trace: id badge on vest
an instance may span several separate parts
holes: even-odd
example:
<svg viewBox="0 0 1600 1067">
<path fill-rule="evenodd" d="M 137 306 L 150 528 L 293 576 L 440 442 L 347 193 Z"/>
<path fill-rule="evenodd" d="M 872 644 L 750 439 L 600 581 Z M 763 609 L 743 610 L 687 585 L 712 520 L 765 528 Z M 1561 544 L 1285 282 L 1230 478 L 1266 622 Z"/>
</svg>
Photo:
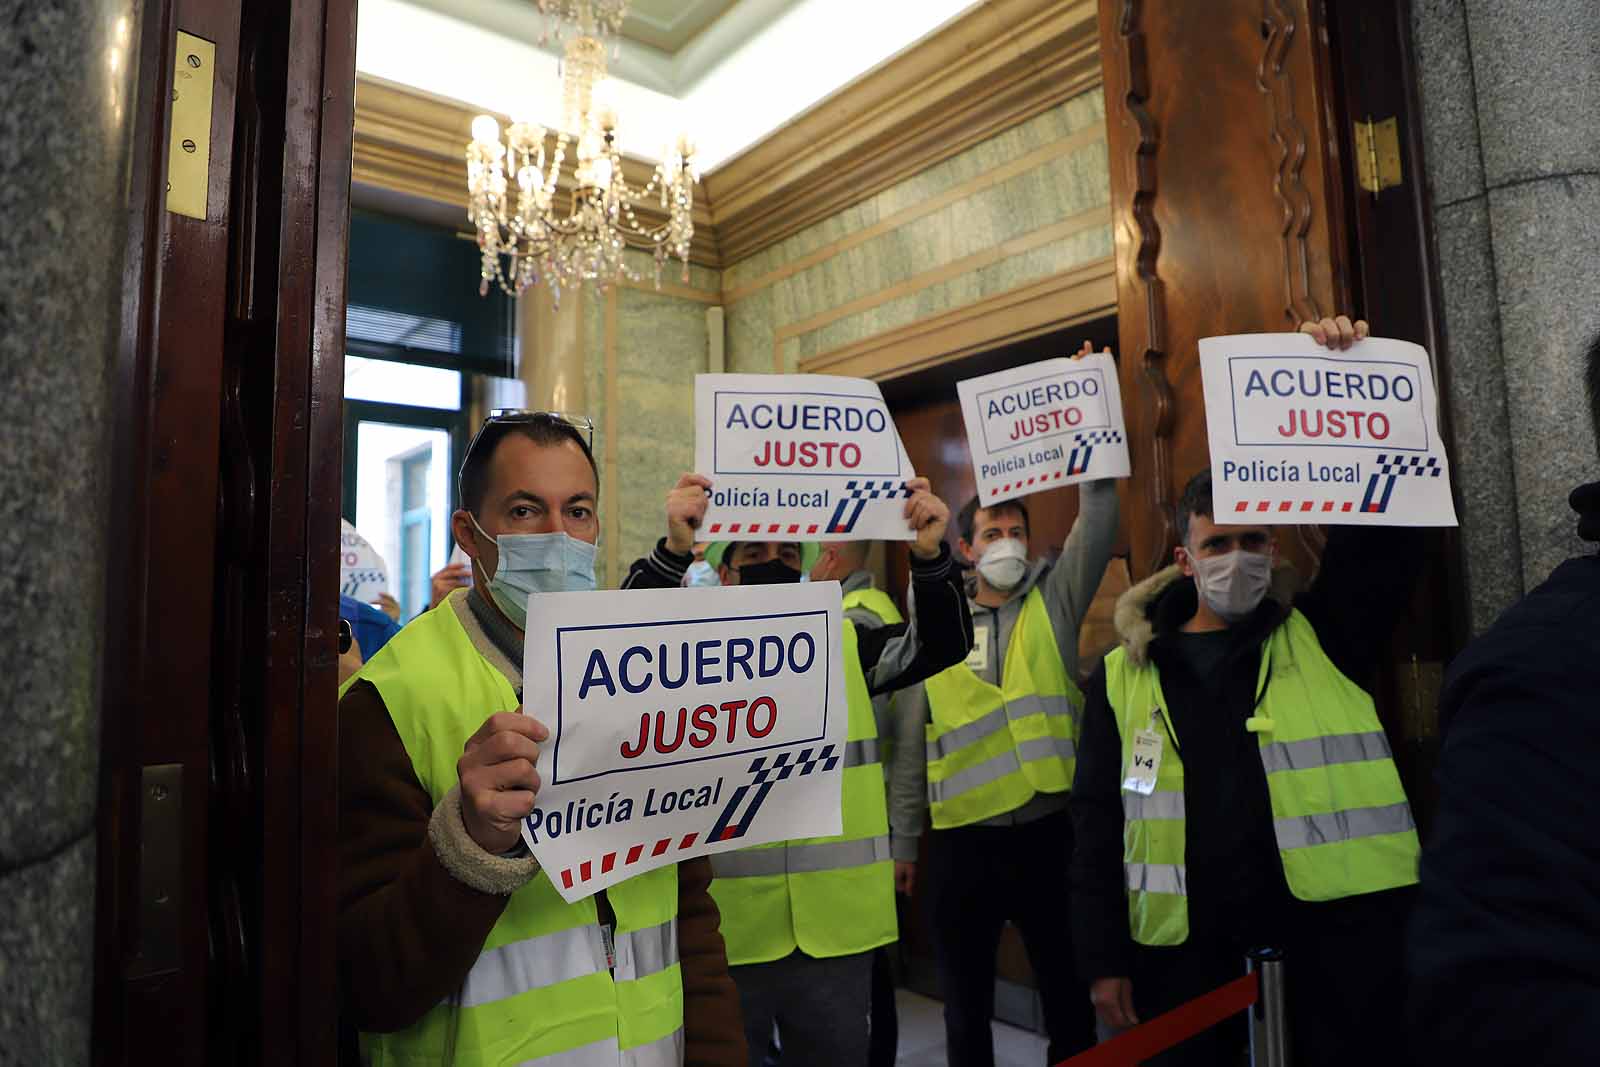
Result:
<svg viewBox="0 0 1600 1067">
<path fill-rule="evenodd" d="M 1129 764 L 1121 788 L 1125 790 L 1148 796 L 1154 792 L 1163 749 L 1162 737 L 1152 729 L 1135 731 Z"/>
<path fill-rule="evenodd" d="M 974 642 L 965 660 L 965 665 L 975 673 L 981 674 L 988 669 L 989 638 L 990 627 L 986 625 L 974 625 Z"/>
</svg>

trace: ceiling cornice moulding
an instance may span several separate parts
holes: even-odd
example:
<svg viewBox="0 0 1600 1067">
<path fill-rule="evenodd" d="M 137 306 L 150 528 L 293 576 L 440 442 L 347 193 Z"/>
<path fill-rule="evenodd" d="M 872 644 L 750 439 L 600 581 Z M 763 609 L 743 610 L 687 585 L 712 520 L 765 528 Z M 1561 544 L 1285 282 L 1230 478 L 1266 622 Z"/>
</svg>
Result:
<svg viewBox="0 0 1600 1067">
<path fill-rule="evenodd" d="M 735 263 L 1101 83 L 1095 0 L 989 0 L 905 52 L 848 85 L 709 174 L 697 188 L 692 262 L 715 269 Z M 459 208 L 466 223 L 466 172 L 464 150 L 477 109 L 380 78 L 357 76 L 353 181 Z M 625 158 L 624 171 L 630 183 L 643 187 L 653 168 L 651 163 Z M 641 204 L 640 220 L 656 225 L 665 217 Z"/>
<path fill-rule="evenodd" d="M 826 99 L 705 177 L 702 185 L 710 202 L 724 263 L 733 264 L 888 187 L 1101 83 L 1096 2 L 1092 0 L 991 0 Z"/>
</svg>

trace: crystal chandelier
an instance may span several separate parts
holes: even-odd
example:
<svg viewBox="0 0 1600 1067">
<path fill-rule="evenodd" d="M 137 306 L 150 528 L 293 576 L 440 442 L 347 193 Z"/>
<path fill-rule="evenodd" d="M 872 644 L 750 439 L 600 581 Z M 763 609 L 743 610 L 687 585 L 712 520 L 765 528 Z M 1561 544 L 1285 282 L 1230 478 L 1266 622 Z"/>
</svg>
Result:
<svg viewBox="0 0 1600 1067">
<path fill-rule="evenodd" d="M 607 75 L 605 37 L 619 31 L 627 0 L 538 0 L 539 9 L 554 20 L 570 20 L 577 30 L 564 42 L 562 72 L 565 129 L 551 132 L 552 146 L 543 127 L 524 121 L 512 121 L 502 142 L 499 124 L 489 114 L 476 117 L 467 149 L 469 208 L 481 252 L 481 294 L 487 294 L 491 281 L 513 296 L 544 279 L 558 304 L 561 290 L 590 281 L 603 287 L 622 278 L 639 280 L 623 259 L 629 246 L 653 253 L 657 285 L 668 254 L 680 259 L 686 282 L 693 227 L 694 145 L 684 136 L 668 151 L 643 190 L 628 185 L 616 141 L 616 111 L 596 99 L 596 88 Z M 570 141 L 574 144 L 575 163 L 570 177 L 571 195 L 558 197 L 558 186 Z M 657 202 L 666 221 L 647 227 L 637 216 L 634 206 Z"/>
</svg>

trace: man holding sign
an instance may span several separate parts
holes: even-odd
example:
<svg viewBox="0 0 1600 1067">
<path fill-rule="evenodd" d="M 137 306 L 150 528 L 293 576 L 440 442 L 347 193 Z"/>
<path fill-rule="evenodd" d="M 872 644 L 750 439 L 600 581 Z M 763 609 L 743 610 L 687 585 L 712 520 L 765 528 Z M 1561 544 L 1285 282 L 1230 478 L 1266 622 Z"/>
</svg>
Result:
<svg viewBox="0 0 1600 1067">
<path fill-rule="evenodd" d="M 1332 526 L 1316 580 L 1301 594 L 1286 567 L 1274 572 L 1276 540 L 1253 509 L 1225 508 L 1214 468 L 1193 477 L 1178 504 L 1176 564 L 1131 589 L 1117 605 L 1120 644 L 1089 684 L 1072 799 L 1077 836 L 1072 916 L 1080 973 L 1091 980 L 1093 1001 L 1105 1024 L 1124 1028 L 1161 1014 L 1240 975 L 1245 951 L 1265 944 L 1285 950 L 1294 1063 L 1370 1066 L 1402 1061 L 1400 943 L 1419 853 L 1413 819 L 1369 690 L 1417 574 L 1420 539 L 1414 530 Z M 1244 1021 L 1237 1016 L 1154 1060 L 1166 1067 L 1234 1062 L 1243 1047 Z M 1365 323 L 1342 318 L 1302 327 L 1313 340 L 1334 350 L 1322 370 L 1372 354 Z"/>
<path fill-rule="evenodd" d="M 751 1064 L 760 1064 L 776 1022 L 786 1055 L 799 1064 L 864 1064 L 868 1053 L 868 1019 L 873 950 L 898 938 L 884 781 L 871 697 L 920 681 L 964 657 L 972 641 L 971 621 L 943 537 L 950 513 L 921 477 L 905 482 L 906 498 L 898 510 L 911 543 L 913 619 L 867 630 L 845 621 L 843 643 L 849 708 L 843 796 L 843 833 L 834 837 L 799 840 L 714 855 L 712 892 L 720 906 L 729 962 L 740 992 Z M 705 552 L 725 586 L 797 584 L 818 558 L 815 542 L 744 541 L 715 543 Z M 668 532 L 651 557 L 635 562 L 629 580 L 667 580 L 686 571 L 716 485 L 702 474 L 685 474 L 667 498 Z"/>
<path fill-rule="evenodd" d="M 1039 986 L 1052 1063 L 1093 1044 L 1093 1016 L 1072 966 L 1072 948 L 1061 888 L 1066 882 L 1073 837 L 1068 808 L 1076 724 L 1082 701 L 1077 687 L 1079 630 L 1111 557 L 1119 524 L 1116 482 L 1106 478 L 1078 482 L 1081 508 L 1056 562 L 1034 558 L 1028 507 L 1020 495 L 993 499 L 979 470 L 980 493 L 960 512 L 960 550 L 974 569 L 970 589 L 976 641 L 968 658 L 901 696 L 929 726 L 925 752 L 932 825 L 925 879 L 938 958 L 950 1063 L 955 1067 L 993 1064 L 992 1020 L 997 952 L 1003 927 L 1011 921 L 1021 934 Z M 1022 494 L 1071 483 L 1036 479 Z M 1090 351 L 1087 344 L 1076 360 L 1050 361 L 1079 369 Z M 1057 377 L 1040 388 L 1064 390 Z M 1121 425 L 1120 403 L 1113 420 Z"/>
<path fill-rule="evenodd" d="M 401 630 L 344 688 L 340 706 L 340 963 L 347 1009 L 371 1062 L 489 1067 L 524 1063 L 743 1066 L 746 1054 L 704 858 L 661 867 L 569 905 L 521 841 L 521 826 L 541 790 L 540 749 L 551 734 L 533 710 L 521 715 L 525 618 L 531 596 L 593 588 L 597 483 L 587 421 L 543 412 L 496 412 L 475 437 L 463 459 L 454 534 L 472 562 L 473 582 Z"/>
</svg>

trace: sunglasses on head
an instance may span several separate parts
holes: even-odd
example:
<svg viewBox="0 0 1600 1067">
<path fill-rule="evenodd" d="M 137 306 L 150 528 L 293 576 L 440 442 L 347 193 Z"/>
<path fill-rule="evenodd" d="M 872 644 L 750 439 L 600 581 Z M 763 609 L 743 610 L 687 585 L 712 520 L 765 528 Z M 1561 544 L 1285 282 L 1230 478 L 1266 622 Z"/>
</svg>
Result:
<svg viewBox="0 0 1600 1067">
<path fill-rule="evenodd" d="M 458 474 L 458 493 L 461 473 L 465 471 L 475 449 L 492 428 L 507 426 L 543 423 L 570 428 L 582 436 L 587 448 L 592 452 L 593 447 L 594 423 L 588 416 L 554 411 L 542 411 L 518 409 L 493 409 L 467 445 Z"/>
</svg>

